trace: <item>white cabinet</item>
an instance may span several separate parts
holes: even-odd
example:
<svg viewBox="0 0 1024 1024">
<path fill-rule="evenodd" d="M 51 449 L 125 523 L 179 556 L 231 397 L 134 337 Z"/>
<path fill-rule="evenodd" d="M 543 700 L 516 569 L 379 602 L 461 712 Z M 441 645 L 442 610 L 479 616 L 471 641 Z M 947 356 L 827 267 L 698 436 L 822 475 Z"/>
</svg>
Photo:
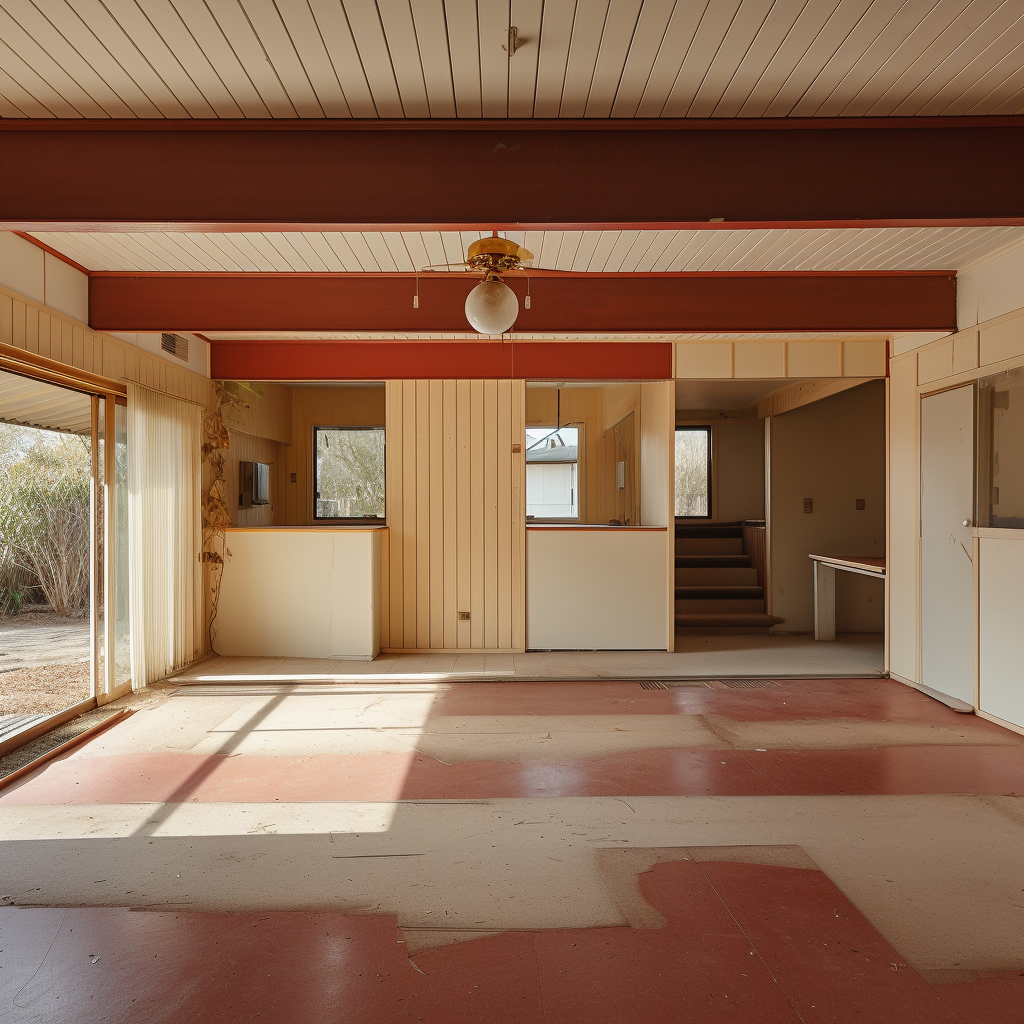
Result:
<svg viewBox="0 0 1024 1024">
<path fill-rule="evenodd" d="M 1020 627 L 1024 618 L 1024 530 L 980 529 L 979 550 L 979 710 L 1024 730 L 1024 633 Z"/>
<path fill-rule="evenodd" d="M 379 653 L 381 528 L 301 528 L 228 529 L 226 558 L 217 615 L 213 625 L 213 649 L 222 656 L 264 656 L 371 660 Z"/>
</svg>

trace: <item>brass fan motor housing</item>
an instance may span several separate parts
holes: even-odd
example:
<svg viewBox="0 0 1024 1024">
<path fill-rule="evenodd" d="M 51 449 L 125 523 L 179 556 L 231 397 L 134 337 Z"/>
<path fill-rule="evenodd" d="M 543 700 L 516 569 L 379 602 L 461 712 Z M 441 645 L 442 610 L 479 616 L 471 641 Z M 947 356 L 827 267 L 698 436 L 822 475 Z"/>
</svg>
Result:
<svg viewBox="0 0 1024 1024">
<path fill-rule="evenodd" d="M 533 259 L 532 253 L 508 239 L 497 237 L 486 237 L 471 244 L 468 249 L 466 263 L 474 270 L 484 272 L 491 271 L 495 272 L 522 269 L 522 263 Z"/>
</svg>

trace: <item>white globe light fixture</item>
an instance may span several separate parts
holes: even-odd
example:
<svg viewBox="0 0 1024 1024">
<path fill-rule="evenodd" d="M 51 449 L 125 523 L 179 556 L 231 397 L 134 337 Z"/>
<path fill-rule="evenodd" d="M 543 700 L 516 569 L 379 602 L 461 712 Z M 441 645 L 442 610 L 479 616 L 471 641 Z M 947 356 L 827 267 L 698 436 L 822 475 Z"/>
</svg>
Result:
<svg viewBox="0 0 1024 1024">
<path fill-rule="evenodd" d="M 489 272 L 481 283 L 474 287 L 467 297 L 465 305 L 466 317 L 472 327 L 479 333 L 494 335 L 502 334 L 511 329 L 519 314 L 519 302 L 513 290 L 503 283 L 497 273 Z"/>
</svg>

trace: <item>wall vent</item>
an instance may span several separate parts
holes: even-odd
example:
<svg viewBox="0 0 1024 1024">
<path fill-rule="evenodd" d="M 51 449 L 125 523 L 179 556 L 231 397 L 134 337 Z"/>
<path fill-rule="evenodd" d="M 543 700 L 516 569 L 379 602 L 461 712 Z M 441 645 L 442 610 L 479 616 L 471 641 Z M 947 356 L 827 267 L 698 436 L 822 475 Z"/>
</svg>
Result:
<svg viewBox="0 0 1024 1024">
<path fill-rule="evenodd" d="M 161 338 L 161 346 L 162 350 L 186 362 L 188 359 L 188 339 L 175 334 L 162 333 Z"/>
</svg>

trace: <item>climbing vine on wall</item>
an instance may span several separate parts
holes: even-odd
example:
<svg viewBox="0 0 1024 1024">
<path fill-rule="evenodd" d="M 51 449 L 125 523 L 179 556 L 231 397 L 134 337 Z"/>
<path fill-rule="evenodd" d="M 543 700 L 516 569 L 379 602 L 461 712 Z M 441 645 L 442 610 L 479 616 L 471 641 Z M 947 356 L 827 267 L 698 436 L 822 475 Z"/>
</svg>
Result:
<svg viewBox="0 0 1024 1024">
<path fill-rule="evenodd" d="M 204 475 L 209 482 L 203 495 L 202 510 L 203 542 L 202 561 L 210 567 L 208 582 L 210 589 L 211 606 L 209 643 L 212 648 L 213 625 L 216 618 L 225 556 L 230 553 L 226 548 L 226 528 L 231 525 L 231 514 L 227 499 L 225 472 L 226 459 L 224 454 L 230 449 L 230 434 L 224 420 L 224 411 L 233 408 L 240 410 L 249 408 L 248 397 L 263 398 L 263 392 L 244 382 L 215 380 L 211 382 L 214 392 L 214 402 L 204 417 L 202 450 L 202 461 L 208 470 Z"/>
</svg>

